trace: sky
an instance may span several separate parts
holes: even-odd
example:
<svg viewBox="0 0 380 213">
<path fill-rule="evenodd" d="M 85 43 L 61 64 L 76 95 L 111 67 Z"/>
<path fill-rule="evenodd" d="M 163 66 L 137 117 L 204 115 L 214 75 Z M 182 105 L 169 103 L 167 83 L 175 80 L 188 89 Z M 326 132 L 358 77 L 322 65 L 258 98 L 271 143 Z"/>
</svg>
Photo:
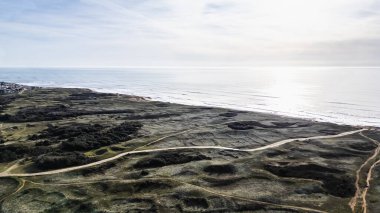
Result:
<svg viewBox="0 0 380 213">
<path fill-rule="evenodd" d="M 380 66 L 380 1 L 376 0 L 0 0 L 0 67 L 177 67 L 222 67 L 237 66 L 241 67 L 258 66 Z"/>
</svg>

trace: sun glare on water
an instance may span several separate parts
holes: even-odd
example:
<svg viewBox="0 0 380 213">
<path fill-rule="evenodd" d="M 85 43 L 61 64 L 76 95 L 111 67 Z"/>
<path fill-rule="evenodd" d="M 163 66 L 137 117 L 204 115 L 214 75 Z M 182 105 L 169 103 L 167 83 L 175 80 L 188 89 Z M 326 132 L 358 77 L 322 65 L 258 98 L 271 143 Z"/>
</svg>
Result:
<svg viewBox="0 0 380 213">
<path fill-rule="evenodd" d="M 272 99 L 272 103 L 268 103 L 279 111 L 298 112 L 306 106 L 311 106 L 311 102 L 307 95 L 308 90 L 307 85 L 296 83 L 297 79 L 297 72 L 292 70 L 286 70 L 282 69 L 276 70 L 271 71 L 271 76 L 272 74 L 273 79 L 272 83 L 268 86 L 267 92 L 268 96 L 275 97 Z"/>
</svg>

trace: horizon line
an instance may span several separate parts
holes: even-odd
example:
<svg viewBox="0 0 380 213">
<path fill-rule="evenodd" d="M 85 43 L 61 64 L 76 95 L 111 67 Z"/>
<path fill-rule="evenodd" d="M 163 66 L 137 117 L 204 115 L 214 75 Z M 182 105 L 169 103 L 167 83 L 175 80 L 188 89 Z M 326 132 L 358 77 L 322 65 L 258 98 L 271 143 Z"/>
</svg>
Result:
<svg viewBox="0 0 380 213">
<path fill-rule="evenodd" d="M 241 69 L 264 68 L 342 68 L 349 69 L 351 68 L 358 69 L 356 68 L 375 69 L 380 68 L 380 66 L 342 66 L 338 65 L 334 66 L 316 66 L 318 65 L 310 66 L 288 66 L 290 65 L 284 66 L 277 65 L 273 66 L 99 66 L 95 67 L 87 66 L 0 66 L 0 69 L 147 69 L 145 68 L 152 69 L 222 69 L 237 68 Z"/>
</svg>

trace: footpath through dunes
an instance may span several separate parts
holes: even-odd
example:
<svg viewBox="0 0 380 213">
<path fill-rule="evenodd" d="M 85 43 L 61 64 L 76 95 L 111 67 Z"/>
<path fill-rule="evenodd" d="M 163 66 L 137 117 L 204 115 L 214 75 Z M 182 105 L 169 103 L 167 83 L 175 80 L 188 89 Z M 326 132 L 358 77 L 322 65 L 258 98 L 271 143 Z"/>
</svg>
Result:
<svg viewBox="0 0 380 213">
<path fill-rule="evenodd" d="M 379 157 L 380 149 L 380 143 L 379 141 L 367 136 L 362 132 L 359 134 L 364 138 L 370 141 L 376 145 L 376 149 L 374 150 L 372 155 L 363 163 L 357 171 L 356 174 L 356 180 L 355 184 L 356 190 L 355 196 L 350 200 L 349 204 L 352 210 L 352 212 L 361 212 L 366 213 L 368 208 L 367 201 L 367 196 L 368 190 L 370 187 L 370 183 L 372 176 L 373 169 L 380 163 Z"/>
<path fill-rule="evenodd" d="M 366 196 L 367 212 L 380 212 L 380 164 L 380 160 L 378 160 L 371 168 L 370 178 L 368 181 L 369 185 L 368 190 Z"/>
<path fill-rule="evenodd" d="M 345 132 L 335 135 L 330 135 L 316 136 L 305 138 L 300 138 L 288 139 L 271 144 L 266 146 L 253 149 L 243 149 L 233 148 L 218 146 L 197 146 L 177 147 L 161 148 L 157 149 L 135 150 L 122 153 L 112 157 L 91 163 L 79 166 L 75 166 L 61 169 L 54 170 L 42 172 L 30 173 L 24 173 L 14 174 L 6 172 L 0 173 L 0 177 L 28 177 L 49 175 L 62 173 L 74 171 L 83 169 L 103 164 L 123 157 L 127 155 L 133 154 L 148 153 L 165 151 L 182 150 L 207 149 L 225 150 L 243 152 L 252 152 L 264 150 L 280 146 L 289 143 L 297 141 L 305 141 L 315 139 L 326 139 L 337 138 L 358 133 L 363 131 L 367 129 L 359 129 L 361 130 L 356 130 Z M 160 138 L 154 141 L 150 142 L 151 144 L 172 136 L 177 135 L 181 133 L 187 131 L 182 131 L 178 133 Z"/>
</svg>

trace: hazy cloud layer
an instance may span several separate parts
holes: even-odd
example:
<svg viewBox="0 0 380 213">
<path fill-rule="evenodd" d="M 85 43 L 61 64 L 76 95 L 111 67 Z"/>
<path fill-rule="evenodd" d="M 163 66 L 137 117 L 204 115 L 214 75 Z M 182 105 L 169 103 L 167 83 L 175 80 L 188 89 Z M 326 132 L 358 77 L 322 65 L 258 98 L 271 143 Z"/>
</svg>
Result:
<svg viewBox="0 0 380 213">
<path fill-rule="evenodd" d="M 375 0 L 242 0 L 88 0 L 1 0 L 0 5 L 0 66 L 87 66 L 91 67 L 102 66 L 245 66 L 307 65 L 380 66 L 380 2 Z"/>
</svg>

